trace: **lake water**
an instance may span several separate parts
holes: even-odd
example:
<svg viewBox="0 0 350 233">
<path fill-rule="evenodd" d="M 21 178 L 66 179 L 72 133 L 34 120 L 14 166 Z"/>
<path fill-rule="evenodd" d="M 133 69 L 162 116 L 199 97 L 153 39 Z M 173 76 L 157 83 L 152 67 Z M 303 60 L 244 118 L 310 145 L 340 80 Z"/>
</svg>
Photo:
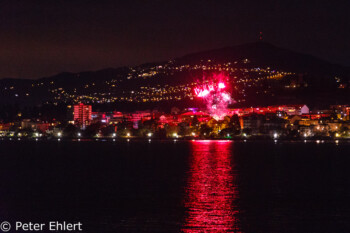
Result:
<svg viewBox="0 0 350 233">
<path fill-rule="evenodd" d="M 215 141 L 156 141 L 148 142 L 131 140 L 130 142 L 92 141 L 0 141 L 0 221 L 44 222 L 55 221 L 82 222 L 83 232 L 103 233 L 108 232 L 220 232 L 271 233 L 275 232 L 288 233 L 350 232 L 350 142 L 337 143 L 331 142 L 287 142 L 259 141 L 251 142 Z"/>
</svg>

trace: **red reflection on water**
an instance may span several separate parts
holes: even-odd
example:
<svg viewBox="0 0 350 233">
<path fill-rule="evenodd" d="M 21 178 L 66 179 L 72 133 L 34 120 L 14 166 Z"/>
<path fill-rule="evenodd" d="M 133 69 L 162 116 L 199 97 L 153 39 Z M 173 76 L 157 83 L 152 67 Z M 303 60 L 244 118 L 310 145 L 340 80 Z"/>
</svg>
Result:
<svg viewBox="0 0 350 233">
<path fill-rule="evenodd" d="M 239 232 L 236 222 L 235 216 L 238 211 L 234 208 L 234 201 L 237 196 L 237 192 L 233 182 L 235 178 L 232 170 L 231 157 L 231 152 L 232 142 L 228 141 L 194 141 L 192 144 L 192 153 L 190 175 L 186 190 L 185 206 L 187 210 L 187 216 L 182 231 L 190 233 L 201 232 Z"/>
</svg>

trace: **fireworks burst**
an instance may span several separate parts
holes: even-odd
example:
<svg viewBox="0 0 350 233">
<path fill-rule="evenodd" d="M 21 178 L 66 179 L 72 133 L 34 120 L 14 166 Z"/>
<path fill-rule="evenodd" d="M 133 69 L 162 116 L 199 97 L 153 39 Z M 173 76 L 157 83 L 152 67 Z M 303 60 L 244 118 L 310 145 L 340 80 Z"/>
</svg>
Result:
<svg viewBox="0 0 350 233">
<path fill-rule="evenodd" d="M 219 80 L 210 84 L 203 85 L 200 87 L 195 88 L 194 91 L 197 97 L 200 97 L 204 99 L 206 103 L 207 109 L 209 113 L 214 119 L 218 120 L 222 120 L 227 113 L 227 108 L 229 104 L 233 103 L 233 100 L 230 95 L 226 90 L 225 92 L 226 86 L 226 85 L 223 80 L 223 75 L 219 75 L 215 76 L 214 79 Z"/>
</svg>

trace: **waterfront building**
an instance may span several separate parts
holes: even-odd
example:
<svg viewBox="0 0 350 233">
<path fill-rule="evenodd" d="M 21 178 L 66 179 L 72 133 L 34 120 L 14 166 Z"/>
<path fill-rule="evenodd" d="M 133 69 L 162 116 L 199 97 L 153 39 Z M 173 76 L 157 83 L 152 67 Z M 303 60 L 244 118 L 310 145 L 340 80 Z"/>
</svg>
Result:
<svg viewBox="0 0 350 233">
<path fill-rule="evenodd" d="M 84 129 L 84 128 L 90 124 L 92 117 L 91 118 L 92 112 L 92 106 L 90 105 L 86 105 L 82 103 L 81 103 L 77 105 L 74 105 L 73 119 L 75 124 L 79 126 Z"/>
</svg>

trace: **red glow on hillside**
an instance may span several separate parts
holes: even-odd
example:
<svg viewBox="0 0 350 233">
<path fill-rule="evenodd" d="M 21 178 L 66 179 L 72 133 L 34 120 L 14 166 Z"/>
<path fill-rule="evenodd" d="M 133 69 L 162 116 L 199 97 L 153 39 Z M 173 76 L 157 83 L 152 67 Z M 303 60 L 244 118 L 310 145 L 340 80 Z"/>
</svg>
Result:
<svg viewBox="0 0 350 233">
<path fill-rule="evenodd" d="M 234 101 L 231 97 L 230 93 L 226 89 L 227 85 L 228 77 L 223 74 L 219 74 L 217 75 L 213 75 L 212 81 L 208 84 L 204 84 L 195 88 L 194 87 L 194 92 L 197 97 L 203 98 L 206 103 L 208 111 L 213 118 L 217 120 L 222 120 L 227 113 L 228 109 L 227 108 L 229 104 L 234 103 Z"/>
<path fill-rule="evenodd" d="M 220 92 L 224 90 L 227 86 L 225 82 L 228 81 L 228 77 L 221 73 L 219 74 L 217 74 L 213 75 L 211 82 L 207 83 L 209 84 L 204 84 L 200 86 L 194 88 L 195 95 L 198 97 L 204 97 L 208 96 L 211 92 Z"/>
<path fill-rule="evenodd" d="M 202 87 L 198 87 L 194 88 L 194 91 L 197 97 L 205 97 L 209 94 L 214 91 L 219 91 L 225 88 L 226 87 L 225 83 L 221 82 L 217 84 L 215 84 L 203 85 Z"/>
</svg>

